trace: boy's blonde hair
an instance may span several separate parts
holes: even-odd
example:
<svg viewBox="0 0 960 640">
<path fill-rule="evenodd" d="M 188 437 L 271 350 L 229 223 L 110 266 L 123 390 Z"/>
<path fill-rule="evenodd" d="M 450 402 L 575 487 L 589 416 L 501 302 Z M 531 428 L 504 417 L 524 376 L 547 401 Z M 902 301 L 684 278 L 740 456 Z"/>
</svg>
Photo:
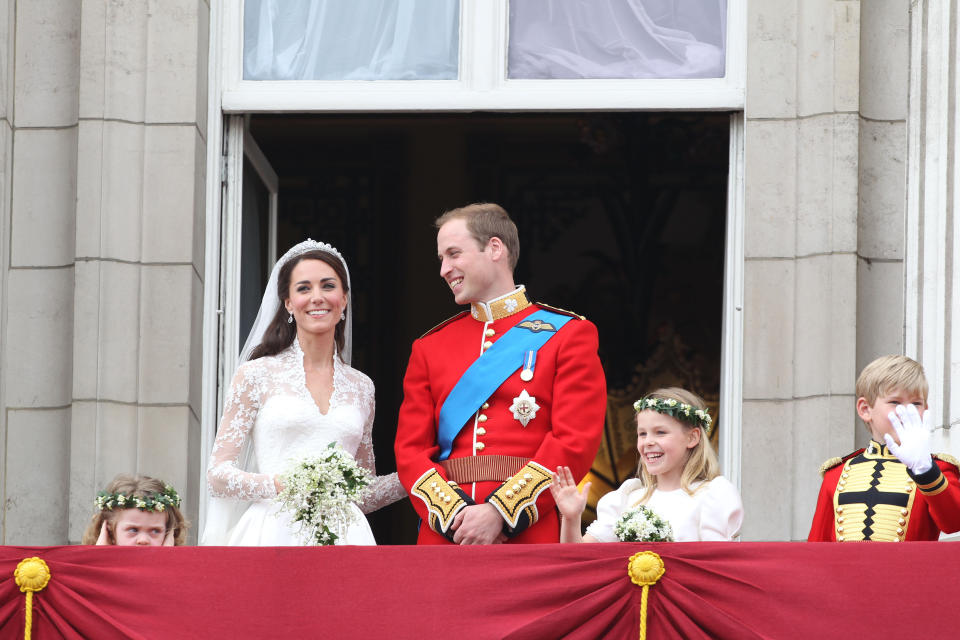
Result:
<svg viewBox="0 0 960 640">
<path fill-rule="evenodd" d="M 720 475 L 718 458 L 710 442 L 706 429 L 672 418 L 687 432 L 693 429 L 700 429 L 700 440 L 689 452 L 681 478 L 681 488 L 692 496 L 696 491 L 691 488 L 694 483 L 699 482 L 705 483 Z M 707 410 L 706 404 L 700 397 L 693 393 L 679 387 L 659 388 L 646 395 L 646 398 L 672 400 L 689 405 L 697 409 Z M 634 504 L 645 504 L 650 498 L 657 486 L 657 477 L 649 474 L 644 467 L 641 458 L 638 462 L 637 476 L 646 490 L 641 498 Z"/>
<path fill-rule="evenodd" d="M 863 397 L 872 407 L 880 395 L 896 390 L 900 390 L 921 395 L 926 403 L 929 387 L 922 365 L 908 357 L 900 355 L 887 355 L 875 359 L 862 370 L 857 380 L 855 392 L 858 398 Z"/>
<path fill-rule="evenodd" d="M 104 491 L 109 494 L 119 493 L 128 496 L 146 497 L 152 494 L 162 494 L 168 485 L 161 480 L 143 475 L 133 475 L 120 473 L 105 487 Z M 81 543 L 87 545 L 96 544 L 103 523 L 107 522 L 107 531 L 110 544 L 116 544 L 115 523 L 122 509 L 103 509 L 94 513 L 89 524 L 81 539 Z M 174 531 L 174 546 L 181 546 L 185 544 L 187 528 L 190 526 L 177 506 L 170 506 L 165 509 L 166 515 L 166 531 Z"/>
</svg>

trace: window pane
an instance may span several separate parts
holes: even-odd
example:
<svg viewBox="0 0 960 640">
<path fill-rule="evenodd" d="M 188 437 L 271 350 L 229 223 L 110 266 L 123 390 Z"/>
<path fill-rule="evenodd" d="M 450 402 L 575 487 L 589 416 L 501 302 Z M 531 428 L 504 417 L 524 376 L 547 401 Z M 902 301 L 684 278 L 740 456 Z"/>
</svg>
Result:
<svg viewBox="0 0 960 640">
<path fill-rule="evenodd" d="M 451 0 L 244 0 L 244 80 L 449 80 L 458 78 L 459 2 Z"/>
<path fill-rule="evenodd" d="M 512 79 L 647 78 L 715 78 L 724 76 L 725 60 L 726 0 L 511 0 L 508 75 Z"/>
</svg>

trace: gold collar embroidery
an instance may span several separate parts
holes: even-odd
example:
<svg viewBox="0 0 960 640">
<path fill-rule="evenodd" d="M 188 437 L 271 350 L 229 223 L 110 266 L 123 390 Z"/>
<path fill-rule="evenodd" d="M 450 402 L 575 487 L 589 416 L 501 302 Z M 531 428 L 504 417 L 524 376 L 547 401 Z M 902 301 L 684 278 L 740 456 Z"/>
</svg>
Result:
<svg viewBox="0 0 960 640">
<path fill-rule="evenodd" d="M 893 455 L 885 445 L 871 439 L 863 454 L 865 458 L 872 459 L 896 459 L 896 456 Z"/>
<path fill-rule="evenodd" d="M 531 305 L 525 294 L 525 285 L 520 285 L 514 291 L 484 303 L 471 303 L 471 314 L 474 319 L 483 322 L 490 322 L 504 318 L 525 309 Z"/>
</svg>

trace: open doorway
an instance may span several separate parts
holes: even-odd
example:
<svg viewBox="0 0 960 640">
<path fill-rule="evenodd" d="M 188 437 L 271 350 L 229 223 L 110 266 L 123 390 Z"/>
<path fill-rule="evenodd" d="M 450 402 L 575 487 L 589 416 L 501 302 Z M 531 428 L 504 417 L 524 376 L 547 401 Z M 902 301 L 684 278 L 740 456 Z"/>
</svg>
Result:
<svg viewBox="0 0 960 640">
<path fill-rule="evenodd" d="M 392 448 L 404 372 L 412 340 L 459 310 L 439 278 L 433 220 L 445 210 L 480 200 L 502 204 L 518 224 L 522 246 L 515 281 L 525 284 L 532 299 L 576 311 L 597 324 L 609 392 L 607 435 L 593 474 L 596 494 L 615 488 L 636 464 L 628 406 L 648 385 L 675 384 L 694 387 L 715 407 L 719 399 L 722 307 L 730 119 L 728 114 L 624 113 L 565 113 L 402 115 L 253 115 L 249 130 L 279 177 L 276 242 L 279 253 L 308 236 L 335 245 L 352 268 L 354 319 L 354 366 L 369 375 L 378 387 L 374 437 L 379 473 L 395 470 Z M 381 544 L 410 543 L 416 538 L 416 515 L 405 501 L 369 517 Z M 261 291 L 264 283 L 243 278 L 240 288 Z"/>
</svg>

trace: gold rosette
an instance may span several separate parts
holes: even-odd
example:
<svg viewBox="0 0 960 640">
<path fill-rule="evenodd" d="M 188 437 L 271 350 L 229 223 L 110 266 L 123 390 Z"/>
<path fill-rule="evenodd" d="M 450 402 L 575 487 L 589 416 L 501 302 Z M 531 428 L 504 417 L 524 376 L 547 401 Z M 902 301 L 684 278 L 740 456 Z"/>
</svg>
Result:
<svg viewBox="0 0 960 640">
<path fill-rule="evenodd" d="M 639 586 L 647 586 L 655 584 L 665 572 L 664 564 L 661 557 L 657 554 L 651 551 L 642 551 L 631 556 L 628 567 L 628 573 L 633 583 Z"/>
<path fill-rule="evenodd" d="M 34 592 L 40 591 L 46 587 L 51 577 L 51 572 L 46 562 L 36 556 L 24 559 L 20 562 L 14 572 L 15 583 L 25 595 L 25 625 L 24 636 L 25 640 L 30 640 L 32 624 L 32 597 Z"/>
<path fill-rule="evenodd" d="M 665 573 L 665 567 L 662 558 L 653 551 L 644 551 L 637 553 L 630 557 L 628 564 L 628 574 L 632 582 L 642 588 L 639 639 L 646 640 L 646 617 L 649 588 L 659 580 Z"/>
</svg>

